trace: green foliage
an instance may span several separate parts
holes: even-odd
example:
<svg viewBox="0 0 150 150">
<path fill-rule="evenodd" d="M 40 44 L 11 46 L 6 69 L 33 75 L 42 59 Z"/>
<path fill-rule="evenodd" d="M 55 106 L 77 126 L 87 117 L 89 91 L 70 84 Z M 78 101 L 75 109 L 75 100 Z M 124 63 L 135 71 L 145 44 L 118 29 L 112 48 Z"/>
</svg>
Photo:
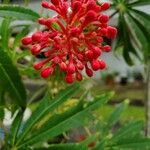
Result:
<svg viewBox="0 0 150 150">
<path fill-rule="evenodd" d="M 11 95 L 16 103 L 17 104 L 23 108 L 25 108 L 26 104 L 26 93 L 25 89 L 21 80 L 21 77 L 19 76 L 17 68 L 14 66 L 11 60 L 7 54 L 8 53 L 4 52 L 1 48 L 0 51 L 0 78 L 1 76 L 0 81 L 0 83 L 3 88 L 4 89 Z"/>
<path fill-rule="evenodd" d="M 11 6 L 7 5 L 1 5 L 0 8 L 0 17 L 11 17 L 15 19 L 22 20 L 23 20 L 38 21 L 36 20 L 40 17 L 38 13 L 35 12 L 30 9 L 15 5 Z"/>
<path fill-rule="evenodd" d="M 59 92 L 57 96 L 55 97 L 51 103 L 48 101 L 49 97 L 48 93 L 41 102 L 38 107 L 33 113 L 29 120 L 26 123 L 23 129 L 25 131 L 20 135 L 19 140 L 19 141 L 23 141 L 22 140 L 27 133 L 28 133 L 35 123 L 37 123 L 37 121 L 46 115 L 53 111 L 60 105 L 66 101 L 70 96 L 76 92 L 76 89 L 77 91 L 79 87 L 77 85 L 73 85 L 75 86 L 69 87 L 63 91 Z"/>
<path fill-rule="evenodd" d="M 3 50 L 7 51 L 8 50 L 8 46 L 10 35 L 10 30 L 9 25 L 10 27 L 11 19 L 9 18 L 7 18 L 3 20 L 1 27 L 1 33 L 0 31 L 1 35 L 1 46 Z"/>
<path fill-rule="evenodd" d="M 5 139 L 5 143 L 4 148 L 9 150 L 10 148 L 18 150 L 31 149 L 39 150 L 58 149 L 62 149 L 69 150 L 70 148 L 75 150 L 80 149 L 87 150 L 90 143 L 96 142 L 96 145 L 94 146 L 94 150 L 104 149 L 127 149 L 125 148 L 132 149 L 140 149 L 142 146 L 145 150 L 150 148 L 150 139 L 144 138 L 142 132 L 143 126 L 143 122 L 141 121 L 127 123 L 120 128 L 117 128 L 115 132 L 113 128 L 115 124 L 120 120 L 121 115 L 125 110 L 127 106 L 128 102 L 126 101 L 118 106 L 110 115 L 105 121 L 101 121 L 97 123 L 97 128 L 94 133 L 80 143 L 70 143 L 50 144 L 46 147 L 42 146 L 42 142 L 47 142 L 57 136 L 69 130 L 74 128 L 87 126 L 89 124 L 89 120 L 93 118 L 92 116 L 93 112 L 98 108 L 102 107 L 108 100 L 112 95 L 112 93 L 104 94 L 99 96 L 95 98 L 92 102 L 86 101 L 87 94 L 84 94 L 76 104 L 70 108 L 62 112 L 59 112 L 58 109 L 67 99 L 75 93 L 76 93 L 79 88 L 79 86 L 75 84 L 75 85 L 69 87 L 64 90 L 59 92 L 55 98 L 51 99 L 48 94 L 46 95 L 33 112 L 30 117 L 24 125 L 23 129 L 21 129 L 22 123 L 21 123 L 23 111 L 18 111 L 14 120 L 11 127 L 10 131 Z M 40 146 L 35 146 L 39 143 L 41 143 Z M 42 120 L 42 123 L 39 127 L 39 125 Z M 46 122 L 44 120 L 46 116 Z"/>
<path fill-rule="evenodd" d="M 148 150 L 150 147 L 150 139 L 144 138 L 141 132 L 144 126 L 143 122 L 141 121 L 130 122 L 124 125 L 120 128 L 114 131 L 111 129 L 112 125 L 118 121 L 119 121 L 119 117 L 123 111 L 121 111 L 123 107 L 124 111 L 127 106 L 127 103 L 125 102 L 116 108 L 104 123 L 103 122 L 99 122 L 97 126 L 100 132 L 100 140 L 95 147 L 94 150 L 98 150 L 100 149 L 104 150 L 106 149 L 111 150 L 113 149 L 118 150 L 123 149 L 127 149 L 127 148 L 132 150 L 137 149 L 141 149 Z M 111 119 L 112 115 L 114 119 L 113 122 L 113 124 L 111 124 L 111 127 L 108 123 L 108 120 L 112 120 Z M 107 127 L 108 125 L 109 127 L 109 128 Z"/>
<path fill-rule="evenodd" d="M 12 32 L 11 24 L 14 19 L 21 20 L 25 20 L 36 21 L 39 17 L 39 15 L 35 12 L 27 8 L 21 7 L 22 6 L 17 6 L 1 5 L 0 8 L 0 17 L 3 17 L 2 22 L 0 26 L 0 37 L 1 35 L 0 42 L 0 76 L 1 74 L 0 82 L 2 89 L 3 87 L 4 94 L 3 99 L 5 99 L 5 93 L 9 93 L 9 97 L 14 104 L 20 106 L 24 109 L 26 105 L 26 100 L 27 96 L 26 94 L 26 90 L 22 82 L 21 77 L 18 70 L 16 66 L 15 66 L 18 60 L 18 58 L 26 56 L 30 53 L 28 53 L 23 52 L 19 54 L 17 54 L 16 50 L 17 48 L 20 44 L 21 38 L 27 34 L 29 30 L 27 26 L 23 27 L 22 31 L 18 33 L 12 45 L 12 48 L 10 48 L 10 39 Z"/>
<path fill-rule="evenodd" d="M 94 150 L 133 149 L 150 149 L 150 139 L 144 137 L 142 132 L 144 127 L 142 121 L 131 122 L 114 129 L 115 125 L 119 122 L 121 115 L 127 107 L 128 101 L 121 104 L 103 121 L 94 121 L 93 123 L 97 128 L 91 127 L 96 130 L 91 133 L 82 141 L 80 143 L 64 141 L 65 135 L 58 145 L 54 142 L 48 143 L 57 137 L 57 136 L 62 135 L 72 129 L 80 127 L 90 126 L 90 122 L 94 117 L 94 111 L 104 106 L 112 96 L 112 93 L 107 93 L 96 97 L 91 101 L 87 101 L 87 93 L 82 95 L 75 104 L 64 110 L 60 111 L 64 104 L 72 98 L 80 89 L 79 85 L 76 84 L 69 86 L 65 89 L 58 92 L 56 96 L 49 94 L 51 88 L 44 88 L 45 92 L 47 93 L 43 99 L 42 98 L 30 117 L 26 122 L 23 121 L 24 111 L 27 107 L 27 97 L 26 90 L 22 82 L 22 80 L 18 70 L 24 75 L 34 77 L 34 73 L 31 68 L 31 64 L 25 65 L 18 64 L 18 59 L 23 57 L 28 56 L 29 52 L 25 51 L 18 53 L 16 50 L 20 45 L 21 38 L 27 34 L 29 30 L 28 26 L 21 25 L 21 29 L 14 39 L 12 47 L 9 46 L 10 38 L 12 31 L 11 21 L 18 20 L 24 20 L 35 21 L 41 16 L 28 8 L 17 6 L 0 5 L 0 17 L 3 17 L 0 32 L 1 37 L 0 42 L 0 96 L 0 124 L 2 123 L 4 116 L 4 110 L 5 106 L 3 101 L 8 98 L 20 108 L 14 106 L 15 112 L 13 116 L 14 118 L 9 130 L 5 132 L 5 138 L 2 147 L 5 150 L 21 150 L 36 149 L 42 150 L 50 149 L 55 150 L 59 149 L 64 150 L 70 149 L 75 150 L 79 149 L 84 150 L 88 150 L 91 143 L 96 142 L 96 145 L 92 145 Z M 132 65 L 133 63 L 130 54 L 135 54 L 140 60 L 139 51 L 143 50 L 146 59 L 147 57 L 149 46 L 147 43 L 150 36 L 149 32 L 150 26 L 149 27 L 150 19 L 149 15 L 132 7 L 135 6 L 149 4 L 150 0 L 139 0 L 133 1 L 117 0 L 113 0 L 112 8 L 116 9 L 119 14 L 119 35 L 116 41 L 115 47 L 123 47 L 123 54 L 127 62 Z M 58 73 L 58 75 L 51 79 L 57 80 L 62 75 Z M 58 28 L 57 24 L 53 24 L 53 28 Z M 9 97 L 5 97 L 5 94 L 9 94 Z M 47 147 L 43 146 L 46 142 Z M 26 0 L 26 4 L 30 1 Z M 19 70 L 15 65 L 19 66 Z M 47 83 L 48 87 L 49 83 Z"/>
<path fill-rule="evenodd" d="M 147 13 L 138 9 L 137 6 L 148 5 L 150 4 L 150 0 L 137 0 L 133 1 L 131 0 L 127 1 L 123 0 L 117 1 L 119 0 L 113 0 L 112 3 L 112 8 L 113 8 L 115 12 L 112 16 L 113 18 L 113 16 L 118 14 L 119 15 L 119 19 L 117 27 L 118 27 L 118 34 L 117 38 L 114 43 L 113 46 L 114 49 L 119 50 L 121 46 L 123 52 L 122 53 L 126 61 L 129 65 L 133 65 L 134 63 L 132 55 L 133 57 L 133 55 L 145 63 L 146 63 L 150 55 L 149 54 L 150 44 L 148 39 L 150 38 L 150 27 L 149 29 L 150 23 L 150 15 Z"/>
<path fill-rule="evenodd" d="M 21 122 L 20 122 L 22 118 L 22 112 L 19 111 L 15 118 L 10 131 L 9 136 L 6 136 L 5 146 L 6 148 L 8 144 L 9 146 L 10 147 L 14 147 L 17 149 L 22 149 L 32 147 L 32 145 L 46 141 L 57 136 L 70 129 L 79 127 L 88 124 L 89 119 L 91 119 L 90 115 L 92 111 L 93 111 L 106 103 L 111 96 L 113 94 L 108 94 L 97 97 L 94 101 L 90 102 L 85 102 L 86 96 L 87 95 L 83 95 L 79 102 L 76 105 L 62 113 L 58 114 L 53 113 L 58 107 L 60 105 L 66 101 L 72 95 L 79 89 L 79 86 L 75 84 L 75 85 L 69 87 L 62 91 L 60 91 L 56 97 L 50 101 L 49 102 L 49 97 L 47 94 L 44 98 L 28 120 L 25 124 L 23 128 L 20 133 Z M 37 128 L 36 126 L 43 118 L 44 120 L 45 115 L 47 116 L 50 112 L 50 117 L 47 122 L 43 123 L 43 125 L 39 128 L 38 129 L 37 133 L 33 131 Z M 93 136 L 91 137 L 90 137 L 81 144 L 84 148 L 86 146 L 93 141 L 93 137 L 95 139 L 95 136 Z M 56 146 L 53 145 L 49 147 L 60 147 L 62 145 Z M 68 145 L 64 145 L 61 147 L 67 147 L 68 147 Z M 74 146 L 77 146 L 79 144 L 74 144 Z M 30 129 L 35 129 L 33 130 Z"/>
</svg>

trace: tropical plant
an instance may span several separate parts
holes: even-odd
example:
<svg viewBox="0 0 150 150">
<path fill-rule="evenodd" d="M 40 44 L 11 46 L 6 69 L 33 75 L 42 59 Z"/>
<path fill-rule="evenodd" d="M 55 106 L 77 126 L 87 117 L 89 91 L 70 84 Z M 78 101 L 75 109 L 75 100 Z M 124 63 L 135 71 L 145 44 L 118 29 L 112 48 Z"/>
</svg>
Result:
<svg viewBox="0 0 150 150">
<path fill-rule="evenodd" d="M 145 7 L 142 8 L 144 9 L 140 9 L 140 7 L 145 6 L 147 7 L 150 6 L 150 0 L 115 0 L 111 1 L 113 11 L 114 11 L 111 17 L 115 17 L 116 14 L 118 17 L 118 24 L 117 26 L 118 30 L 118 34 L 117 38 L 113 43 L 114 50 L 118 51 L 122 51 L 122 54 L 124 58 L 129 65 L 133 65 L 135 62 L 134 63 L 135 58 L 137 58 L 142 62 L 140 63 L 145 64 L 145 66 L 147 74 L 147 102 L 146 106 L 147 114 L 146 112 L 147 128 L 147 134 L 150 135 L 150 122 L 149 118 L 150 114 L 149 106 L 150 102 L 150 91 L 149 87 L 150 83 L 150 55 L 149 51 L 150 47 L 149 39 L 150 37 L 150 14 L 144 10 Z"/>
<path fill-rule="evenodd" d="M 68 100 L 70 100 L 71 96 L 75 94 L 79 89 L 79 85 L 73 85 L 59 92 L 55 98 L 51 100 L 50 99 L 48 94 L 44 97 L 33 112 L 29 119 L 25 122 L 22 121 L 24 112 L 20 109 L 17 110 L 14 120 L 9 131 L 5 132 L 5 136 L 4 141 L 2 145 L 2 149 L 6 150 L 33 149 L 62 149 L 66 150 L 70 148 L 77 150 L 78 149 L 86 150 L 91 148 L 91 146 L 94 150 L 105 149 L 139 149 L 143 148 L 148 150 L 150 147 L 150 139 L 145 138 L 142 132 L 144 125 L 142 121 L 132 122 L 126 124 L 121 128 L 114 132 L 113 126 L 118 122 L 120 117 L 122 113 L 126 108 L 128 103 L 126 101 L 118 106 L 110 115 L 105 121 L 99 121 L 95 124 L 95 128 L 94 133 L 90 134 L 80 141 L 76 143 L 69 143 L 62 141 L 58 144 L 54 142 L 50 144 L 47 142 L 59 135 L 64 133 L 71 129 L 81 127 L 89 126 L 89 120 L 93 119 L 94 116 L 92 115 L 96 110 L 96 109 L 101 107 L 111 98 L 112 94 L 110 93 L 105 94 L 98 96 L 92 101 L 86 101 L 87 92 L 71 107 L 63 111 L 58 111 L 63 105 Z M 48 143 L 46 147 L 44 143 Z M 91 130 L 94 129 L 93 125 Z"/>
<path fill-rule="evenodd" d="M 0 28 L 0 83 L 0 126 L 4 132 L 4 139 L 0 139 L 1 149 L 8 150 L 17 150 L 40 149 L 38 150 L 47 149 L 65 149 L 86 150 L 92 148 L 96 150 L 103 149 L 149 149 L 150 147 L 150 140 L 144 137 L 141 133 L 143 130 L 143 122 L 132 122 L 124 126 L 115 132 L 111 129 L 119 119 L 121 112 L 126 108 L 126 102 L 117 107 L 111 115 L 104 122 L 98 121 L 91 127 L 96 130 L 82 141 L 79 143 L 70 143 L 66 139 L 65 143 L 62 139 L 58 144 L 50 140 L 52 140 L 59 135 L 63 135 L 65 137 L 66 132 L 74 128 L 89 126 L 89 121 L 94 118 L 94 113 L 97 108 L 101 107 L 111 98 L 112 94 L 108 93 L 96 97 L 91 101 L 87 101 L 87 91 L 78 99 L 76 101 L 72 106 L 64 110 L 62 108 L 66 102 L 70 100 L 74 96 L 76 92 L 80 91 L 79 96 L 82 92 L 80 85 L 76 84 L 69 86 L 65 89 L 58 92 L 58 94 L 51 95 L 49 83 L 44 98 L 38 102 L 38 106 L 33 110 L 32 114 L 28 120 L 24 123 L 23 118 L 26 108 L 30 106 L 30 102 L 21 77 L 27 77 L 36 78 L 37 76 L 36 72 L 32 69 L 32 60 L 31 60 L 23 65 L 19 62 L 20 58 L 30 58 L 28 51 L 16 51 L 20 44 L 21 40 L 29 31 L 32 26 L 36 26 L 34 22 L 41 16 L 39 14 L 27 8 L 19 6 L 11 6 L 5 5 L 0 7 L 0 17 L 2 18 L 2 22 Z M 4 111 L 6 108 L 10 110 L 14 119 L 10 127 L 6 127 L 3 123 L 4 117 Z M 13 42 L 11 42 L 12 33 L 14 33 L 14 29 L 17 29 L 17 34 L 15 37 Z M 18 25 L 16 19 L 20 21 Z M 29 21 L 25 23 L 24 20 Z"/>
</svg>

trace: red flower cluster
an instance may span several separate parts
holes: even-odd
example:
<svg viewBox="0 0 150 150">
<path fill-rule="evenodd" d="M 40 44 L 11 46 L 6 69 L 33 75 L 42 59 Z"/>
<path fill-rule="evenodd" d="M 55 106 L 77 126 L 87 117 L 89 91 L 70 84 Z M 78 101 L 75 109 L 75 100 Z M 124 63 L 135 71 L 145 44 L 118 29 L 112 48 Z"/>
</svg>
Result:
<svg viewBox="0 0 150 150">
<path fill-rule="evenodd" d="M 34 33 L 31 37 L 24 37 L 21 42 L 25 45 L 32 45 L 31 50 L 32 54 L 35 55 L 42 53 L 44 53 L 45 59 L 38 63 L 34 65 L 34 69 L 41 70 L 41 75 L 44 79 L 52 75 L 57 66 L 59 66 L 61 71 L 65 72 L 66 76 L 66 83 L 73 83 L 75 79 L 81 82 L 82 78 L 82 74 L 81 73 L 84 68 L 86 73 L 89 77 L 93 77 L 93 72 L 98 70 L 103 69 L 107 66 L 106 65 L 105 61 L 101 60 L 100 57 L 103 52 L 109 52 L 112 48 L 108 45 L 104 45 L 103 38 L 105 37 L 111 39 L 116 38 L 117 31 L 115 27 L 108 26 L 109 17 L 105 14 L 101 13 L 106 10 L 111 6 L 106 2 L 100 5 L 97 4 L 96 0 L 72 0 L 69 2 L 66 0 L 51 0 L 51 2 L 43 1 L 42 3 L 42 7 L 52 10 L 57 12 L 57 16 L 50 18 L 39 18 L 39 24 L 44 25 L 47 29 L 47 30 Z"/>
</svg>

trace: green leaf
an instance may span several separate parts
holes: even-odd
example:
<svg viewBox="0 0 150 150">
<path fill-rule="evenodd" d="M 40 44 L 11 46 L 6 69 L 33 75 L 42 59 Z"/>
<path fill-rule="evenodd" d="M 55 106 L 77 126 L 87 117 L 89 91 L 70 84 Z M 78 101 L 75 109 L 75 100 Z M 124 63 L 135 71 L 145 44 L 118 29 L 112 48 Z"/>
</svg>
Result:
<svg viewBox="0 0 150 150">
<path fill-rule="evenodd" d="M 72 143 L 68 144 L 52 144 L 47 148 L 38 148 L 36 149 L 35 147 L 35 150 L 80 150 L 81 149 L 81 145 L 79 144 L 75 144 Z M 87 147 L 83 146 L 85 147 L 82 146 L 82 150 L 87 150 Z"/>
<path fill-rule="evenodd" d="M 107 124 L 107 129 L 108 129 L 114 125 L 120 118 L 121 114 L 124 112 L 127 107 L 128 103 L 129 102 L 125 100 L 123 103 L 116 107 L 118 108 L 114 109 L 114 110 L 110 115 L 108 119 L 106 120 Z"/>
<path fill-rule="evenodd" d="M 128 26 L 128 27 L 130 30 L 132 35 L 139 44 L 139 46 L 143 49 L 147 49 L 148 47 L 147 40 L 144 35 L 142 31 L 134 21 L 128 14 L 126 17 L 126 22 Z"/>
<path fill-rule="evenodd" d="M 135 135 L 139 134 L 143 127 L 143 122 L 142 121 L 139 121 L 135 122 L 131 122 L 119 129 L 114 135 L 112 139 L 114 141 L 127 138 L 128 137 L 135 137 Z"/>
<path fill-rule="evenodd" d="M 95 147 L 93 150 L 105 150 L 106 139 L 102 139 Z"/>
<path fill-rule="evenodd" d="M 150 4 L 150 0 L 136 0 L 133 2 L 129 3 L 129 6 L 133 6 L 132 7 L 136 6 L 140 6 L 145 5 L 145 6 Z"/>
<path fill-rule="evenodd" d="M 0 86 L 4 87 L 2 88 L 4 89 L 10 94 L 13 100 L 14 101 L 15 101 L 17 105 L 22 106 L 20 107 L 25 108 L 26 104 L 26 91 L 20 77 L 17 69 L 13 64 L 11 60 L 7 54 L 8 53 L 4 52 L 1 48 L 0 51 Z"/>
<path fill-rule="evenodd" d="M 11 19 L 10 18 L 6 18 L 5 20 L 4 18 L 1 26 L 1 46 L 3 50 L 8 51 L 9 48 L 8 48 L 10 33 L 10 25 Z"/>
<path fill-rule="evenodd" d="M 115 144 L 110 145 L 110 148 L 115 147 L 119 147 L 120 149 L 124 149 L 128 150 L 126 149 L 137 150 L 149 150 L 150 148 L 150 139 L 146 138 L 141 139 L 140 137 L 140 139 L 135 137 L 136 138 L 130 139 L 132 138 L 125 139 L 121 141 L 119 141 Z"/>
<path fill-rule="evenodd" d="M 49 97 L 47 94 L 44 98 L 39 104 L 39 105 L 35 111 L 33 113 L 29 119 L 25 124 L 24 128 L 23 129 L 23 134 L 22 132 L 17 143 L 21 142 L 24 138 L 30 131 L 33 126 L 43 117 L 53 111 L 60 105 L 66 101 L 76 92 L 78 92 L 76 91 L 80 89 L 79 88 L 78 84 L 73 84 L 75 85 L 70 86 L 64 90 L 60 91 L 56 97 L 51 101 L 51 104 L 49 101 Z"/>
<path fill-rule="evenodd" d="M 144 32 L 145 28 L 143 30 L 138 23 L 136 21 L 129 13 L 126 18 L 126 24 L 127 22 L 129 29 L 130 27 L 130 31 L 133 38 L 134 36 L 135 41 L 137 41 L 137 47 L 139 47 L 140 51 L 141 49 L 144 57 L 144 59 L 147 59 L 147 55 L 149 51 L 149 43 L 147 37 Z"/>
<path fill-rule="evenodd" d="M 125 60 L 128 64 L 129 65 L 133 65 L 134 63 L 132 59 L 131 58 L 130 53 L 132 49 L 131 44 L 129 44 L 130 40 L 129 34 L 127 32 L 128 28 L 127 28 L 124 15 L 120 15 L 120 17 L 119 17 L 121 22 L 121 26 L 123 26 L 119 28 L 122 30 L 122 35 L 121 34 L 121 32 L 119 36 L 121 36 L 122 36 L 123 40 L 124 45 L 123 46 L 123 56 Z"/>
<path fill-rule="evenodd" d="M 149 52 L 148 43 L 149 43 L 147 34 L 145 34 L 144 30 L 148 30 L 147 31 L 148 34 L 150 32 L 149 28 L 150 29 L 149 25 L 150 15 L 146 13 L 139 10 L 134 6 L 139 6 L 144 5 L 146 6 L 150 4 L 150 0 L 113 0 L 111 4 L 112 4 L 113 7 L 111 8 L 115 9 L 116 15 L 118 12 L 119 17 L 118 24 L 117 29 L 118 27 L 118 34 L 117 38 L 114 42 L 113 44 L 113 48 L 117 50 L 121 50 L 118 48 L 123 48 L 123 56 L 125 60 L 129 65 L 133 65 L 134 63 L 133 59 L 136 58 L 131 56 L 136 56 L 142 63 L 144 58 L 145 63 L 147 59 L 148 50 Z M 137 19 L 139 22 L 139 23 L 143 25 L 142 29 L 137 23 Z M 134 16 L 134 20 L 133 18 Z M 135 20 L 136 18 L 136 22 Z"/>
<path fill-rule="evenodd" d="M 40 17 L 39 14 L 35 12 L 30 9 L 15 5 L 1 5 L 0 8 L 0 17 L 10 17 L 20 20 L 26 20 L 35 21 Z"/>
<path fill-rule="evenodd" d="M 33 130 L 34 133 L 39 134 L 40 134 L 45 131 L 55 126 L 60 122 L 66 119 L 67 118 L 71 117 L 72 115 L 82 110 L 83 110 L 83 103 L 84 103 L 83 101 L 85 97 L 86 95 L 87 97 L 87 92 L 84 92 L 86 93 L 82 95 L 78 101 L 79 101 L 79 103 L 75 105 L 75 106 L 64 112 L 60 114 L 59 113 L 57 114 L 58 113 L 55 114 L 51 117 L 48 119 L 47 117 L 48 121 L 46 121 L 37 131 L 37 127 L 35 130 Z M 34 134 L 33 135 L 34 137 Z"/>
<path fill-rule="evenodd" d="M 55 126 L 39 134 L 35 135 L 24 141 L 23 140 L 21 145 L 18 145 L 19 148 L 28 145 L 37 143 L 43 141 L 45 141 L 54 137 L 70 129 L 77 127 L 83 126 L 85 119 L 87 119 L 85 120 L 92 118 L 87 114 L 92 111 L 106 103 L 108 100 L 108 96 L 104 96 L 106 97 L 99 98 L 101 99 L 97 98 L 91 103 L 89 102 L 86 107 L 82 110 L 74 114 L 68 118 L 67 118 L 60 122 Z M 87 124 L 87 121 L 86 122 Z"/>
<path fill-rule="evenodd" d="M 131 10 L 130 13 L 131 16 L 135 18 L 134 19 L 138 21 L 142 26 L 143 24 L 143 28 L 146 28 L 148 30 L 146 31 L 150 33 L 150 15 L 143 12 L 139 10 L 133 9 L 129 9 Z"/>
<path fill-rule="evenodd" d="M 18 110 L 18 111 L 14 120 L 11 126 L 10 131 L 10 136 L 9 137 L 12 145 L 16 144 L 15 143 L 15 139 L 16 141 L 17 137 L 20 127 L 23 117 L 23 111 L 22 110 Z"/>
</svg>

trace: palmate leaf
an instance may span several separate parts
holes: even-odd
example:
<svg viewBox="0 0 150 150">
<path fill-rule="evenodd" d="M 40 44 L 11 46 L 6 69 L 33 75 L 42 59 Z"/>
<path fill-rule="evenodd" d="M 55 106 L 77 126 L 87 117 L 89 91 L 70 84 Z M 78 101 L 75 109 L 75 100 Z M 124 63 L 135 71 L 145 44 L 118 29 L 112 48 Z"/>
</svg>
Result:
<svg viewBox="0 0 150 150">
<path fill-rule="evenodd" d="M 123 34 L 118 36 L 122 36 L 123 42 L 123 56 L 126 61 L 129 65 L 133 65 L 134 63 L 132 59 L 131 60 L 130 52 L 134 51 L 133 50 L 132 45 L 130 43 L 130 39 L 129 35 L 127 31 L 128 31 L 128 28 L 127 28 L 124 15 L 120 14 L 120 17 L 119 18 L 123 21 L 119 21 L 121 22 L 121 26 L 123 26 L 119 28 L 123 31 L 121 32 L 122 31 L 118 30 Z"/>
<path fill-rule="evenodd" d="M 1 5 L 0 8 L 0 17 L 10 17 L 20 20 L 26 20 L 35 21 L 40 17 L 39 14 L 35 12 L 30 9 L 15 5 Z"/>
<path fill-rule="evenodd" d="M 144 56 L 145 56 L 145 53 L 149 51 L 149 47 L 148 40 L 146 37 L 146 36 L 142 30 L 132 17 L 132 15 L 131 17 L 129 13 L 126 18 L 126 22 L 128 25 L 128 26 L 130 29 L 132 37 L 134 37 L 134 38 L 139 44 L 139 49 L 141 49 Z"/>
<path fill-rule="evenodd" d="M 150 15 L 138 10 L 134 9 L 130 9 L 130 14 L 133 18 L 134 16 L 134 20 L 135 19 L 142 25 L 144 26 L 142 27 L 146 29 L 149 34 L 150 32 L 150 25 L 149 27 L 150 23 Z"/>
<path fill-rule="evenodd" d="M 12 100 L 16 102 L 16 104 L 22 107 L 23 108 L 27 107 L 26 106 L 26 91 L 20 77 L 17 69 L 13 64 L 11 60 L 7 54 L 8 53 L 4 52 L 1 48 L 0 50 L 0 86 L 4 88 L 3 89 L 9 93 L 12 98 Z"/>
<path fill-rule="evenodd" d="M 20 135 L 18 139 L 17 144 L 21 142 L 24 138 L 30 131 L 35 124 L 43 117 L 51 112 L 53 112 L 58 106 L 62 104 L 70 98 L 73 94 L 79 90 L 79 85 L 77 84 L 73 84 L 75 85 L 70 86 L 64 90 L 60 91 L 50 103 L 49 99 L 50 101 L 50 96 L 47 94 L 42 100 L 39 104 L 37 108 L 32 114 L 28 121 L 26 122 L 24 127 L 23 130 L 23 131 Z"/>
<path fill-rule="evenodd" d="M 147 24 L 150 24 L 150 20 L 148 19 L 150 19 L 150 15 L 147 14 L 137 10 L 132 10 L 134 11 L 131 11 L 130 15 L 131 17 L 135 22 L 138 26 L 145 36 L 147 40 L 148 47 L 147 49 L 145 48 L 143 52 L 144 58 L 145 58 L 145 62 L 147 61 L 150 55 L 149 51 L 150 45 L 149 41 L 148 41 L 150 38 L 150 26 Z"/>
<path fill-rule="evenodd" d="M 119 49 L 122 45 L 123 50 L 123 54 L 124 58 L 129 65 L 133 65 L 134 64 L 133 59 L 135 57 L 132 57 L 133 55 L 137 57 L 139 60 L 143 62 L 143 58 L 146 63 L 147 59 L 147 55 L 149 47 L 148 46 L 148 42 L 150 42 L 146 39 L 149 39 L 147 35 L 146 33 L 145 35 L 145 31 L 146 29 L 148 34 L 150 31 L 150 23 L 149 21 L 150 15 L 137 9 L 136 6 L 144 5 L 146 6 L 150 4 L 150 0 L 128 0 L 130 1 L 122 0 L 113 0 L 112 3 L 112 9 L 116 12 L 115 15 L 119 14 L 118 26 L 117 24 L 118 32 L 118 36 L 113 45 L 115 49 L 115 50 L 119 50 Z M 141 28 L 140 26 L 142 25 L 143 27 Z M 137 22 L 137 21 L 139 21 L 138 25 Z"/>
<path fill-rule="evenodd" d="M 128 26 L 128 28 L 131 33 L 134 38 L 135 36 L 135 39 L 139 44 L 141 47 L 141 49 L 147 49 L 148 47 L 147 39 L 146 38 L 141 30 L 129 14 L 127 15 L 126 16 L 126 23 Z"/>
<path fill-rule="evenodd" d="M 150 0 L 131 0 L 131 3 L 130 0 L 129 1 L 129 6 L 133 6 L 132 7 L 136 6 L 140 6 L 145 5 L 145 6 L 149 4 L 150 4 Z"/>
<path fill-rule="evenodd" d="M 125 20 L 125 16 L 122 14 L 119 15 L 118 30 L 118 34 L 117 38 L 113 43 L 113 49 L 117 51 L 119 48 L 122 49 L 122 53 L 125 60 L 128 64 L 129 65 L 133 65 L 134 63 L 131 57 L 131 54 L 135 55 L 138 59 L 139 58 L 140 61 L 141 59 L 138 53 L 136 48 L 134 46 L 132 42 L 133 42 L 133 36 L 132 38 L 130 34 L 127 33 L 130 32 L 126 24 Z"/>
<path fill-rule="evenodd" d="M 45 141 L 54 137 L 70 129 L 77 127 L 83 126 L 83 125 L 88 122 L 85 120 L 92 118 L 89 116 L 89 112 L 90 112 L 101 106 L 108 101 L 110 95 L 108 96 L 103 97 L 99 98 L 96 98 L 94 102 L 90 103 L 90 101 L 85 108 L 80 110 L 74 114 L 66 118 L 61 121 L 55 126 L 44 131 L 39 134 L 39 133 L 32 136 L 21 143 L 18 147 L 21 148 L 28 145 L 38 143 L 42 141 Z"/>
</svg>

